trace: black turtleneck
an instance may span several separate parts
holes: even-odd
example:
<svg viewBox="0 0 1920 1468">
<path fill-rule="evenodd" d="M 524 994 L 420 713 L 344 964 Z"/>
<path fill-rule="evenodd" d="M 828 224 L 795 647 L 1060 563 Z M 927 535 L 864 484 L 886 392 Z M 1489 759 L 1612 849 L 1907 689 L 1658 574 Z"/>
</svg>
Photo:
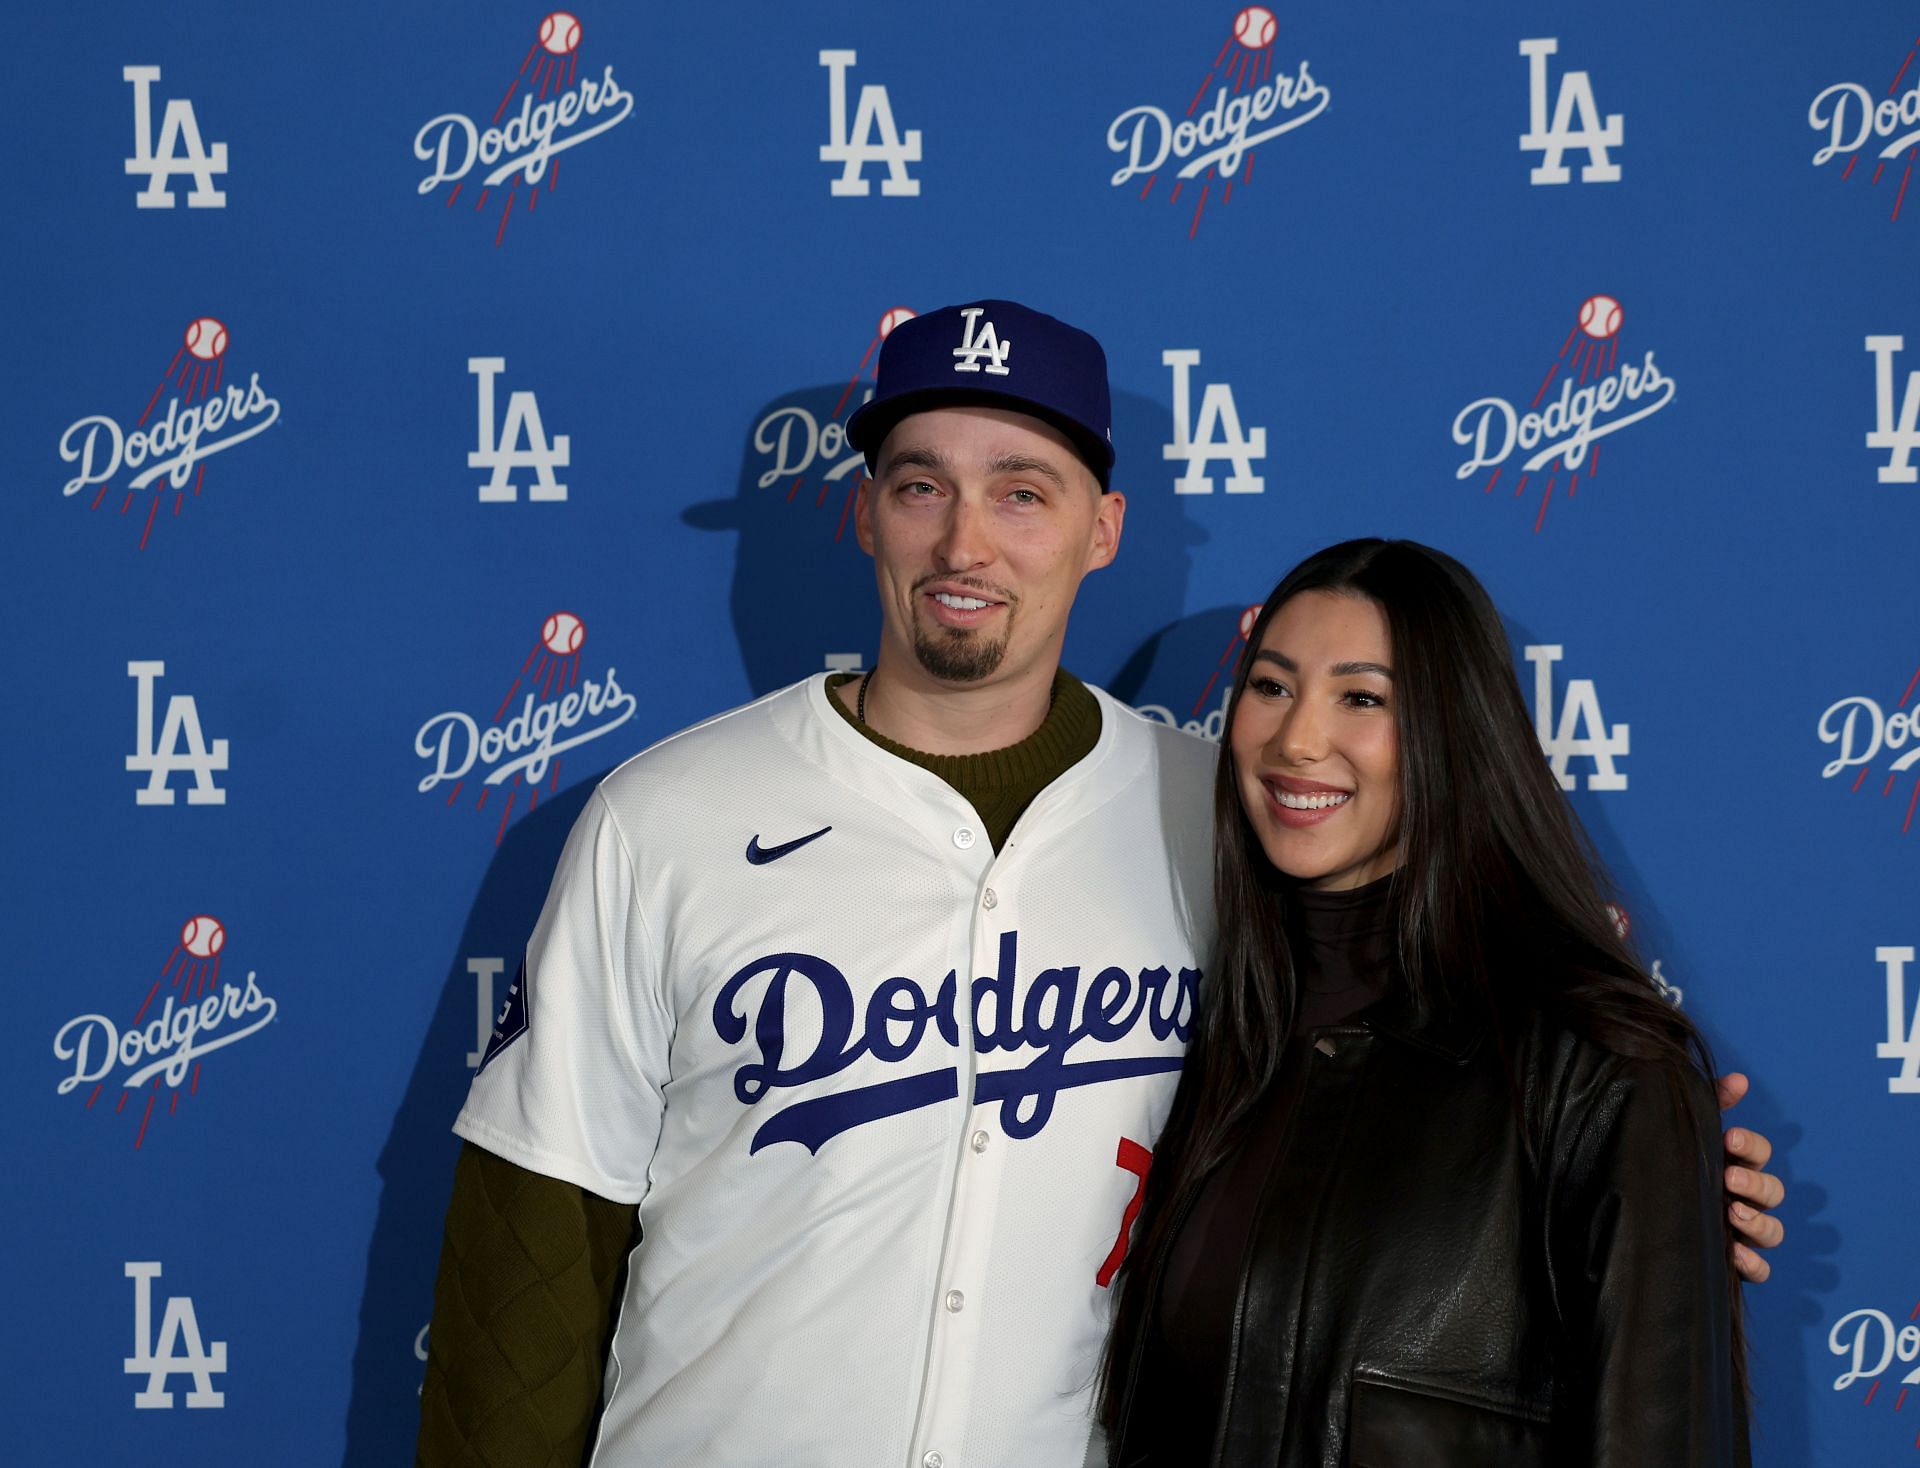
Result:
<svg viewBox="0 0 1920 1468">
<path fill-rule="evenodd" d="M 1295 890 L 1290 900 L 1288 929 L 1296 965 L 1299 999 L 1296 1031 L 1341 1023 L 1385 995 L 1394 963 L 1394 940 L 1388 891 L 1392 877 L 1384 877 L 1365 886 L 1345 891 Z"/>
<path fill-rule="evenodd" d="M 1232 1321 L 1245 1252 L 1265 1179 L 1287 1135 L 1284 1088 L 1275 1086 L 1251 1110 L 1232 1154 L 1207 1180 L 1171 1246 L 1148 1328 L 1147 1357 L 1136 1385 L 1136 1417 L 1152 1447 L 1144 1462 L 1157 1468 L 1204 1462 L 1211 1450 L 1230 1348 Z M 1330 893 L 1296 887 L 1288 901 L 1287 926 L 1296 972 L 1298 1007 L 1294 1035 L 1347 1021 L 1387 993 L 1395 967 L 1388 877 L 1355 889 Z"/>
</svg>

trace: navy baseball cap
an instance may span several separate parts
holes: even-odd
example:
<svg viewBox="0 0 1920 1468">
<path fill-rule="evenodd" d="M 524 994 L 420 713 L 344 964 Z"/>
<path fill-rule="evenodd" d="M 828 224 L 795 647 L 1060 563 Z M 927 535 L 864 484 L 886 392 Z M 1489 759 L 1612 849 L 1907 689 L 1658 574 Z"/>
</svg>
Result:
<svg viewBox="0 0 1920 1468">
<path fill-rule="evenodd" d="M 1043 419 L 1067 436 L 1106 492 L 1113 463 L 1110 398 L 1105 353 L 1094 337 L 1053 317 L 1009 301 L 985 300 L 917 315 L 892 328 L 881 350 L 874 395 L 847 420 L 847 442 L 865 455 L 870 472 L 886 434 L 905 416 L 937 407 L 970 404 L 1007 407 Z"/>
</svg>

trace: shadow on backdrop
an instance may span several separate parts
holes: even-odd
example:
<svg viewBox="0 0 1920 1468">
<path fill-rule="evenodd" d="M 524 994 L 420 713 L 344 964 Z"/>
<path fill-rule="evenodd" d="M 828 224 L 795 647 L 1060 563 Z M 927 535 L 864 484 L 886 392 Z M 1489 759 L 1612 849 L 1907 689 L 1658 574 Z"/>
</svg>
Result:
<svg viewBox="0 0 1920 1468">
<path fill-rule="evenodd" d="M 739 541 L 728 601 L 743 668 L 755 697 L 830 666 L 870 667 L 877 647 L 878 623 L 872 564 L 855 540 L 853 495 L 865 473 L 862 457 L 846 446 L 840 424 L 861 398 L 840 384 L 796 389 L 764 405 L 746 435 L 734 498 L 692 504 L 681 516 L 694 529 L 735 533 Z M 1089 682 L 1109 681 L 1127 649 L 1182 614 L 1193 550 L 1208 538 L 1171 492 L 1171 473 L 1157 464 L 1122 461 L 1116 472 L 1115 487 L 1128 491 L 1128 510 L 1119 557 L 1112 566 L 1087 578 L 1076 602 L 1065 662 Z M 1119 393 L 1113 400 L 1116 440 L 1124 444 L 1151 444 L 1164 435 L 1167 408 L 1144 397 Z"/>
<path fill-rule="evenodd" d="M 1768 1061 L 1739 1053 L 1716 1020 L 1747 1000 L 1750 988 L 1741 975 L 1714 968 L 1712 955 L 1699 956 L 1682 945 L 1658 898 L 1643 879 L 1612 822 L 1606 794 L 1588 789 L 1586 778 L 1598 768 L 1591 756 L 1574 756 L 1566 766 L 1578 787 L 1567 795 L 1614 886 L 1616 901 L 1625 910 L 1630 946 L 1667 993 L 1703 1029 L 1719 1071 L 1747 1072 L 1752 1089 L 1723 1124 L 1754 1129 L 1774 1142 L 1775 1154 L 1767 1169 L 1784 1181 L 1788 1195 L 1775 1213 L 1787 1228 L 1786 1242 L 1765 1285 L 1746 1287 L 1747 1332 L 1754 1385 L 1753 1407 L 1754 1445 L 1770 1461 L 1795 1464 L 1811 1462 L 1809 1400 L 1803 1384 L 1815 1378 L 1816 1363 L 1808 1359 L 1804 1343 L 1821 1329 L 1820 1298 L 1838 1288 L 1839 1231 L 1819 1217 L 1829 1203 L 1825 1189 L 1796 1180 L 1795 1152 L 1805 1133 L 1780 1110 L 1768 1086 Z M 1513 618 L 1503 618 L 1526 705 L 1537 716 L 1537 673 L 1523 649 L 1546 641 Z M 1789 1337 L 1795 1344 L 1791 1360 L 1751 1353 L 1758 1317 L 1792 1321 L 1792 1332 L 1766 1332 L 1772 1338 Z M 1552 725 L 1557 731 L 1567 684 L 1563 667 L 1551 667 Z M 1622 756 L 1620 769 L 1631 777 L 1631 756 Z M 1578 735 L 1601 737 L 1603 730 L 1581 728 Z"/>
<path fill-rule="evenodd" d="M 509 827 L 480 885 L 456 949 L 447 962 L 444 985 L 378 1163 L 380 1197 L 369 1249 L 354 1356 L 343 1468 L 412 1462 L 419 1418 L 418 1391 L 424 1369 L 425 1328 L 431 1315 L 433 1286 L 455 1159 L 461 1143 L 449 1130 L 473 1078 L 469 1056 L 483 1022 L 490 1029 L 494 1010 L 504 996 L 542 905 L 567 834 L 607 770 L 603 769 L 565 790 Z M 469 960 L 500 960 L 484 1005 Z"/>
</svg>

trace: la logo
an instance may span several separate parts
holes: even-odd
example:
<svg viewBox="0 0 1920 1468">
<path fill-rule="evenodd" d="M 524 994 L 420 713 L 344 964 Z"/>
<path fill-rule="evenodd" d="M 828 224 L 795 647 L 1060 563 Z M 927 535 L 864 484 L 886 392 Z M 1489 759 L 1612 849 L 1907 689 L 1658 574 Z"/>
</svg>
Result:
<svg viewBox="0 0 1920 1468">
<path fill-rule="evenodd" d="M 1006 361 L 1013 342 L 999 338 L 993 324 L 989 319 L 982 328 L 979 322 L 984 308 L 971 307 L 963 310 L 963 339 L 961 345 L 952 351 L 957 360 L 953 369 L 957 372 L 978 372 L 982 370 L 981 357 L 988 359 L 984 368 L 988 374 L 1006 376 L 1009 372 Z"/>
<path fill-rule="evenodd" d="M 1253 473 L 1252 461 L 1266 457 L 1266 438 L 1264 426 L 1244 432 L 1229 383 L 1206 383 L 1196 423 L 1190 417 L 1191 396 L 1190 373 L 1200 363 L 1201 352 L 1191 349 L 1167 349 L 1162 354 L 1163 364 L 1173 370 L 1172 399 L 1173 441 L 1163 446 L 1163 461 L 1185 462 L 1185 469 L 1174 482 L 1177 494 L 1212 494 L 1215 482 L 1206 471 L 1211 460 L 1225 459 L 1234 471 L 1224 480 L 1227 494 L 1263 493 L 1264 478 Z"/>
<path fill-rule="evenodd" d="M 1888 1079 L 1888 1091 L 1898 1094 L 1920 1094 L 1920 992 L 1916 992 L 1913 1017 L 1908 1021 L 1904 993 L 1905 966 L 1916 958 L 1913 946 L 1884 946 L 1876 948 L 1876 958 L 1885 968 L 1887 1011 L 1887 1040 L 1876 1047 L 1877 1058 L 1902 1061 L 1899 1073 Z"/>
<path fill-rule="evenodd" d="M 1920 371 L 1908 372 L 1896 423 L 1894 403 L 1895 391 L 1894 354 L 1904 348 L 1904 336 L 1886 335 L 1865 337 L 1865 347 L 1875 357 L 1876 428 L 1866 434 L 1866 446 L 1890 450 L 1889 462 L 1877 469 L 1879 483 L 1920 483 L 1920 470 L 1913 464 L 1911 455 L 1920 445 Z"/>
<path fill-rule="evenodd" d="M 897 127 L 885 85 L 862 85 L 850 135 L 847 120 L 847 73 L 857 62 L 857 52 L 850 50 L 824 50 L 818 53 L 819 64 L 830 71 L 830 142 L 820 147 L 820 161 L 842 163 L 842 173 L 830 182 L 830 194 L 835 197 L 865 197 L 871 192 L 863 170 L 870 163 L 887 165 L 888 175 L 881 183 L 881 195 L 894 197 L 919 196 L 921 182 L 908 174 L 906 164 L 921 161 L 921 131 L 908 129 L 903 139 Z"/>
<path fill-rule="evenodd" d="M 1550 126 L 1547 117 L 1548 58 L 1558 52 L 1557 38 L 1537 38 L 1520 41 L 1520 52 L 1529 59 L 1530 126 L 1519 142 L 1523 151 L 1540 151 L 1543 160 L 1529 172 L 1532 185 L 1566 184 L 1571 178 L 1562 158 L 1569 148 L 1586 150 L 1589 160 L 1581 169 L 1581 182 L 1613 182 L 1622 179 L 1621 167 L 1613 162 L 1607 149 L 1623 145 L 1623 114 L 1609 114 L 1602 126 L 1589 74 L 1584 69 L 1563 72 Z"/>
<path fill-rule="evenodd" d="M 195 782 L 186 799 L 189 805 L 225 805 L 227 792 L 213 783 L 213 772 L 228 770 L 228 740 L 216 738 L 209 747 L 198 716 L 195 699 L 189 695 L 171 695 L 157 742 L 154 731 L 154 684 L 166 674 L 163 660 L 129 661 L 127 674 L 137 680 L 136 706 L 137 752 L 125 758 L 126 770 L 148 774 L 147 784 L 136 791 L 137 805 L 173 805 L 176 799 L 169 780 L 176 773 L 191 772 Z"/>
<path fill-rule="evenodd" d="M 466 963 L 469 974 L 476 982 L 476 1045 L 465 1057 L 468 1068 L 480 1067 L 496 1024 L 495 981 L 504 968 L 504 959 L 496 958 L 469 958 Z"/>
<path fill-rule="evenodd" d="M 528 501 L 566 501 L 567 486 L 557 481 L 553 469 L 570 465 L 570 436 L 557 434 L 549 444 L 535 395 L 530 389 L 510 392 L 505 418 L 496 437 L 494 380 L 506 367 L 503 357 L 477 357 L 468 359 L 468 371 L 477 378 L 478 447 L 468 454 L 468 467 L 492 469 L 491 478 L 479 488 L 478 497 L 482 503 L 512 503 L 518 499 L 518 488 L 508 477 L 516 469 L 534 469 L 537 482 L 529 487 Z"/>
<path fill-rule="evenodd" d="M 213 186 L 213 176 L 228 172 L 227 144 L 215 143 L 210 150 L 203 143 L 192 102 L 184 98 L 166 101 L 158 144 L 153 138 L 151 90 L 162 74 L 158 66 L 125 66 L 122 78 L 134 86 L 135 154 L 124 162 L 127 175 L 146 174 L 148 184 L 136 194 L 136 206 L 141 209 L 174 208 L 176 201 L 169 182 L 175 175 L 190 174 L 194 185 L 187 198 L 188 208 L 224 208 L 227 195 Z"/>
<path fill-rule="evenodd" d="M 145 1388 L 135 1393 L 134 1404 L 138 1409 L 166 1409 L 174 1407 L 174 1394 L 166 1388 L 167 1379 L 176 1374 L 191 1376 L 194 1386 L 184 1397 L 187 1408 L 223 1408 L 224 1393 L 213 1388 L 212 1376 L 227 1372 L 227 1344 L 223 1341 L 213 1342 L 210 1351 L 204 1344 L 191 1296 L 168 1297 L 157 1338 L 152 1331 L 152 1285 L 163 1271 L 159 1261 L 137 1261 L 124 1263 L 124 1275 L 135 1282 L 135 1353 L 124 1359 L 124 1373 L 149 1377 Z"/>
<path fill-rule="evenodd" d="M 1551 769 L 1563 790 L 1575 790 L 1578 778 L 1567 769 L 1573 757 L 1592 759 L 1595 767 L 1586 780 L 1587 789 L 1611 791 L 1628 789 L 1628 776 L 1618 770 L 1614 760 L 1630 753 L 1630 727 L 1624 723 L 1607 726 L 1601 712 L 1593 679 L 1569 679 L 1557 726 L 1554 719 L 1552 665 L 1563 658 L 1562 645 L 1530 645 L 1525 648 L 1525 658 L 1535 666 L 1535 709 L 1536 731 L 1544 753 L 1549 756 Z"/>
</svg>

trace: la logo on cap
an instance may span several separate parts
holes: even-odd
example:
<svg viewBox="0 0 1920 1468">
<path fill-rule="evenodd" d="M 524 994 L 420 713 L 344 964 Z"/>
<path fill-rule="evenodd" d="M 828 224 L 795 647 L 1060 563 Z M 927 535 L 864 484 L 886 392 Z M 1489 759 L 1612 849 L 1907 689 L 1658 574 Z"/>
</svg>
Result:
<svg viewBox="0 0 1920 1468">
<path fill-rule="evenodd" d="M 957 360 L 953 370 L 957 372 L 978 372 L 982 370 L 981 357 L 989 359 L 984 369 L 988 374 L 1005 376 L 1010 374 L 1006 362 L 1012 343 L 1000 339 L 990 319 L 982 325 L 978 320 L 984 313 L 983 307 L 968 307 L 961 312 L 964 321 L 962 344 L 952 351 Z"/>
</svg>

